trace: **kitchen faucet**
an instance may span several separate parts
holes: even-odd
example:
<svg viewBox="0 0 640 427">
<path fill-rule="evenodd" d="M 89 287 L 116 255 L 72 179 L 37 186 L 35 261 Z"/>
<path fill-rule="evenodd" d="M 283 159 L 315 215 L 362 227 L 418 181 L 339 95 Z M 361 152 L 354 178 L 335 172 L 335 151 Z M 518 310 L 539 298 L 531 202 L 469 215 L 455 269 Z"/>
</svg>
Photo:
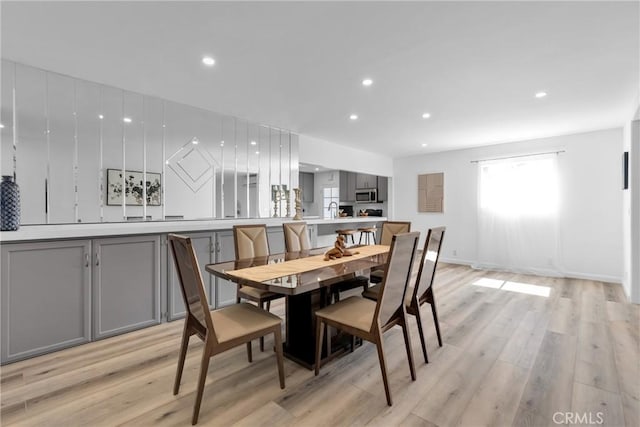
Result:
<svg viewBox="0 0 640 427">
<path fill-rule="evenodd" d="M 332 207 L 335 207 L 335 212 L 333 216 L 334 220 L 337 216 L 338 206 L 337 202 L 333 201 L 329 203 L 328 207 L 328 211 L 331 211 Z"/>
</svg>

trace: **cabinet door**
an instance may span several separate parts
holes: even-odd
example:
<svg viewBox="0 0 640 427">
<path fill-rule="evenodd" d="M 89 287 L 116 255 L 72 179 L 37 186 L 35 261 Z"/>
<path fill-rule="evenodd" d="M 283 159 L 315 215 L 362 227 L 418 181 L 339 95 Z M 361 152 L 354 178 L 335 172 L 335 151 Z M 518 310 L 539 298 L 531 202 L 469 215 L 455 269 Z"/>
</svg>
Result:
<svg viewBox="0 0 640 427">
<path fill-rule="evenodd" d="M 156 235 L 94 240 L 93 279 L 93 320 L 94 338 L 98 339 L 160 323 L 160 236 Z"/>
<path fill-rule="evenodd" d="M 267 232 L 269 247 L 269 252 L 272 254 L 281 253 L 285 252 L 284 237 L 284 232 L 282 227 L 275 227 L 273 228 L 268 228 Z"/>
<path fill-rule="evenodd" d="M 387 201 L 388 199 L 388 178 L 386 177 L 378 176 L 377 179 L 377 197 L 379 202 Z"/>
<path fill-rule="evenodd" d="M 339 200 L 342 201 L 348 201 L 347 195 L 348 191 L 348 172 L 343 171 L 339 171 Z"/>
<path fill-rule="evenodd" d="M 2 245 L 1 308 L 1 363 L 10 362 L 87 342 L 91 340 L 91 269 L 90 262 L 91 244 L 89 240 L 58 242 L 10 244 Z"/>
<path fill-rule="evenodd" d="M 235 259 L 234 241 L 232 231 L 215 232 L 216 246 L 216 256 L 215 263 L 230 261 Z M 216 277 L 214 278 L 215 286 L 215 294 L 216 308 L 222 307 L 236 302 L 237 294 L 237 285 L 233 282 Z"/>
<path fill-rule="evenodd" d="M 347 197 L 346 201 L 353 202 L 355 202 L 356 198 L 356 174 L 352 172 L 348 172 L 347 175 Z"/>
<path fill-rule="evenodd" d="M 307 199 L 304 201 L 309 202 L 314 202 L 314 187 L 315 175 L 311 173 L 307 173 L 305 177 L 305 188 L 307 195 Z"/>
<path fill-rule="evenodd" d="M 214 235 L 210 233 L 198 233 L 196 234 L 187 234 L 191 239 L 199 264 L 203 281 L 209 304 L 211 308 L 215 307 L 215 300 L 213 292 L 213 282 L 212 275 L 205 270 L 207 264 L 214 262 L 215 256 L 215 244 Z M 168 314 L 167 316 L 169 321 L 184 317 L 186 313 L 182 294 L 179 281 L 177 276 L 173 254 L 169 244 L 167 266 L 168 264 Z"/>
<path fill-rule="evenodd" d="M 376 187 L 377 183 L 376 176 L 367 174 L 362 174 L 358 173 L 356 176 L 356 188 L 361 189 L 371 189 Z"/>
</svg>

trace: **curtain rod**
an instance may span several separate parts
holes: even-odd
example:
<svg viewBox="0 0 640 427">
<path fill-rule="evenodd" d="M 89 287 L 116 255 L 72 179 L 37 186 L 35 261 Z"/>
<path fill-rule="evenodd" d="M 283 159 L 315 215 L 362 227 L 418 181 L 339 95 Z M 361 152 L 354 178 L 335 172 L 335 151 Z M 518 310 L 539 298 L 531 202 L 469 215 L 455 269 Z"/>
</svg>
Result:
<svg viewBox="0 0 640 427">
<path fill-rule="evenodd" d="M 563 153 L 566 151 L 564 150 L 561 150 L 557 151 L 553 151 L 540 153 L 530 154 L 518 155 L 505 157 L 486 159 L 472 160 L 471 163 L 477 163 L 487 161 L 499 160 L 516 158 L 523 157 L 537 156 L 549 154 L 556 154 Z"/>
</svg>

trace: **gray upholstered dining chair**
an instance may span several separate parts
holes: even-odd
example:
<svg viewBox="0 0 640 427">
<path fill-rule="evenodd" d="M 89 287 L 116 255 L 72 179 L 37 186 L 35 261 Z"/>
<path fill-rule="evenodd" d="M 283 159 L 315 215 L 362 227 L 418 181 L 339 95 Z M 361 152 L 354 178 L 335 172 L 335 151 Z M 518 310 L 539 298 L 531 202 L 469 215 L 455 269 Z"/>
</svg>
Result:
<svg viewBox="0 0 640 427">
<path fill-rule="evenodd" d="M 311 244 L 307 224 L 306 222 L 290 222 L 288 223 L 283 223 L 284 239 L 286 252 L 297 252 L 311 249 Z"/>
<path fill-rule="evenodd" d="M 380 245 L 390 245 L 393 235 L 401 233 L 406 233 L 410 232 L 411 222 L 403 221 L 387 221 L 382 224 L 382 229 L 380 239 Z M 370 273 L 370 279 L 369 279 L 371 283 L 380 283 L 384 274 L 383 270 L 379 269 L 380 270 L 375 270 Z"/>
<path fill-rule="evenodd" d="M 316 344 L 315 375 L 319 374 L 323 335 L 323 324 L 329 325 L 366 340 L 372 342 L 376 345 L 388 406 L 393 405 L 388 382 L 383 344 L 383 333 L 398 325 L 402 327 L 411 376 L 415 382 L 416 377 L 408 326 L 406 309 L 404 301 L 408 283 L 410 279 L 414 257 L 419 237 L 419 232 L 394 235 L 392 239 L 384 276 L 379 291 L 379 297 L 376 301 L 354 296 L 348 298 L 337 303 L 316 311 Z"/>
<path fill-rule="evenodd" d="M 427 230 L 428 231 L 415 284 L 411 289 L 410 299 L 406 300 L 406 305 L 407 313 L 414 315 L 416 319 L 420 336 L 423 355 L 426 363 L 428 363 L 428 358 L 426 344 L 420 312 L 420 307 L 426 303 L 430 304 L 437 336 L 440 348 L 443 346 L 435 299 L 433 291 L 433 284 L 438 261 L 446 227 L 438 227 Z M 379 285 L 368 289 L 363 292 L 364 297 L 374 300 L 378 299 Z"/>
<path fill-rule="evenodd" d="M 266 225 L 260 224 L 258 225 L 237 225 L 233 227 L 234 244 L 236 260 L 253 258 L 258 257 L 265 257 L 270 255 Z M 237 303 L 244 299 L 254 302 L 260 307 L 269 311 L 271 301 L 283 297 L 283 295 L 247 286 L 239 286 L 237 293 Z M 264 352 L 264 338 L 260 337 L 260 350 Z"/>
<path fill-rule="evenodd" d="M 189 340 L 192 335 L 197 335 L 204 343 L 196 396 L 192 418 L 192 424 L 197 424 L 210 357 L 242 344 L 246 343 L 248 360 L 252 362 L 251 349 L 251 340 L 273 333 L 274 337 L 280 387 L 284 388 L 285 384 L 281 326 L 282 322 L 280 318 L 249 303 L 236 304 L 212 311 L 210 311 L 197 259 L 190 238 L 173 234 L 169 234 L 169 240 L 187 313 L 185 320 L 175 381 L 173 391 L 174 395 L 178 394 Z"/>
</svg>

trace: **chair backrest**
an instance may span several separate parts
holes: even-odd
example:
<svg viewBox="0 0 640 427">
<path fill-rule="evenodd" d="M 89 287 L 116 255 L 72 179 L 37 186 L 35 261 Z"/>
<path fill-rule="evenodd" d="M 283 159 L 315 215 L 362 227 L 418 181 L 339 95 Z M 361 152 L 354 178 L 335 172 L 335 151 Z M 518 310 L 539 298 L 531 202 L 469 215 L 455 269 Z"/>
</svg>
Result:
<svg viewBox="0 0 640 427">
<path fill-rule="evenodd" d="M 200 270 L 193 246 L 190 238 L 183 236 L 169 233 L 168 238 L 172 251 L 178 278 L 188 316 L 197 322 L 199 331 L 203 339 L 207 331 L 214 332 L 211 316 L 209 314 L 209 306 L 206 295 Z"/>
<path fill-rule="evenodd" d="M 393 235 L 402 233 L 406 233 L 410 232 L 411 222 L 389 221 L 383 223 L 381 235 L 380 240 L 380 245 L 390 245 Z"/>
<path fill-rule="evenodd" d="M 235 253 L 236 259 L 243 259 L 263 256 L 267 256 L 270 254 L 269 249 L 266 225 L 262 224 L 258 225 L 244 225 L 234 226 L 233 230 Z"/>
<path fill-rule="evenodd" d="M 411 276 L 413 262 L 420 234 L 419 232 L 397 234 L 392 237 L 391 245 L 388 257 L 383 280 L 380 286 L 374 322 L 377 320 L 380 327 L 384 327 L 394 316 L 403 305 L 408 283 Z"/>
<path fill-rule="evenodd" d="M 284 236 L 285 248 L 286 252 L 299 252 L 299 251 L 311 249 L 311 243 L 306 222 L 293 222 L 289 223 L 283 223 Z"/>
<path fill-rule="evenodd" d="M 428 230 L 422 255 L 421 262 L 413 291 L 413 299 L 419 298 L 421 296 L 432 286 L 433 282 L 446 227 L 436 227 Z"/>
</svg>

